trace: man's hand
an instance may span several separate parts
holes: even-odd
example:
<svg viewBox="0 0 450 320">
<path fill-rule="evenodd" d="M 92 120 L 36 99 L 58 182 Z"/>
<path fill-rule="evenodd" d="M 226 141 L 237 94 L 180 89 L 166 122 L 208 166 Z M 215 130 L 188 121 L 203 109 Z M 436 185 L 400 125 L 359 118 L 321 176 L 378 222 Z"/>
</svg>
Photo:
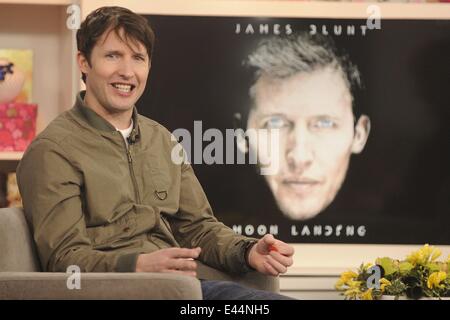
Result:
<svg viewBox="0 0 450 320">
<path fill-rule="evenodd" d="M 192 260 L 198 258 L 202 248 L 197 247 L 193 249 L 181 248 L 172 248 L 162 249 L 151 253 L 139 255 L 136 264 L 136 272 L 161 272 L 178 273 L 190 276 L 196 277 L 197 264 Z"/>
<path fill-rule="evenodd" d="M 287 271 L 287 268 L 293 264 L 293 260 L 294 248 L 280 240 L 275 239 L 272 234 L 267 234 L 256 243 L 251 249 L 248 258 L 249 265 L 261 273 L 276 276 Z"/>
</svg>

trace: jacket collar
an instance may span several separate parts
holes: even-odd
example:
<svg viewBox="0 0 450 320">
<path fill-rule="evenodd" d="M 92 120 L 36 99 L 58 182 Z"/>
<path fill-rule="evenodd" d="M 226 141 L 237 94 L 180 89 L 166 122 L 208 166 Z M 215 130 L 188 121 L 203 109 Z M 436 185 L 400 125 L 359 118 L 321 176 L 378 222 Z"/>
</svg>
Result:
<svg viewBox="0 0 450 320">
<path fill-rule="evenodd" d="M 86 91 L 82 91 L 77 95 L 74 107 L 88 124 L 92 127 L 100 131 L 109 133 L 117 131 L 115 127 L 102 117 L 95 112 L 85 104 L 84 98 Z M 135 106 L 133 106 L 133 112 L 132 116 L 133 120 L 133 128 L 130 134 L 129 139 L 132 143 L 136 142 L 140 138 L 140 133 L 138 119 L 138 114 L 137 110 Z"/>
</svg>

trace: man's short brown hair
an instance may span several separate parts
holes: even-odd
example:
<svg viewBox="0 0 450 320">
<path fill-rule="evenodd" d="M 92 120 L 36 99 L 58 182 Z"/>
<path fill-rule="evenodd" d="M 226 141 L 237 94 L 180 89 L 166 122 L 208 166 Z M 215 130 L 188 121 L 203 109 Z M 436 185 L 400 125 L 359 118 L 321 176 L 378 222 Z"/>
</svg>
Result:
<svg viewBox="0 0 450 320">
<path fill-rule="evenodd" d="M 90 66 L 90 59 L 91 53 L 96 43 L 106 31 L 114 31 L 118 37 L 125 41 L 140 42 L 145 46 L 150 60 L 155 42 L 155 35 L 148 22 L 145 18 L 125 8 L 116 6 L 110 6 L 108 7 L 101 7 L 90 13 L 82 23 L 77 33 L 77 48 L 86 58 Z M 85 83 L 86 76 L 83 72 L 82 78 Z M 119 31 L 123 30 L 123 39 Z"/>
</svg>

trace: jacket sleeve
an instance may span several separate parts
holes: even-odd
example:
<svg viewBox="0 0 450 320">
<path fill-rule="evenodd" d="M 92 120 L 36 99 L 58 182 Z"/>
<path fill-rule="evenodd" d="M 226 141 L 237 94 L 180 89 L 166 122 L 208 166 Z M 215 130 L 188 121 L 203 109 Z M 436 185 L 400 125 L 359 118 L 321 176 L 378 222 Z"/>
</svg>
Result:
<svg viewBox="0 0 450 320">
<path fill-rule="evenodd" d="M 233 230 L 217 220 L 213 215 L 211 207 L 203 190 L 190 164 L 183 164 L 181 168 L 181 185 L 179 211 L 174 215 L 168 217 L 175 237 L 182 247 L 202 247 L 200 258 L 204 263 L 227 272 L 236 273 L 243 273 L 251 270 L 247 264 L 245 254 L 248 247 L 254 243 L 257 239 L 250 238 L 237 235 Z"/>
<path fill-rule="evenodd" d="M 87 233 L 82 204 L 83 175 L 73 164 L 65 151 L 56 143 L 50 140 L 42 138 L 34 141 L 25 154 L 18 167 L 17 173 L 19 189 L 23 200 L 24 209 L 28 217 L 30 217 L 35 241 L 39 254 L 42 270 L 50 272 L 66 272 L 67 267 L 74 265 L 78 266 L 82 272 L 134 272 L 137 254 L 121 255 L 117 253 L 94 250 Z"/>
</svg>

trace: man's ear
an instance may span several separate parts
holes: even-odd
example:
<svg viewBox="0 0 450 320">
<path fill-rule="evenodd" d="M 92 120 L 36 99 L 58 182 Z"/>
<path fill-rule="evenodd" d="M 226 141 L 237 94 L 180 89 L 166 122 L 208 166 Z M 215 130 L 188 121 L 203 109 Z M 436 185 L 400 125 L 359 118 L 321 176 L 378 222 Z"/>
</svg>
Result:
<svg viewBox="0 0 450 320">
<path fill-rule="evenodd" d="M 77 56 L 77 60 L 79 68 L 81 72 L 87 75 L 89 72 L 89 71 L 91 68 L 89 61 L 87 59 L 84 54 L 79 51 L 78 50 Z"/>
<path fill-rule="evenodd" d="M 242 117 L 240 113 L 235 113 L 233 116 L 233 121 L 234 129 L 237 133 L 236 138 L 237 147 L 240 152 L 244 154 L 245 154 L 249 151 L 247 139 L 246 141 L 245 136 L 245 131 L 243 128 L 242 121 Z"/>
<path fill-rule="evenodd" d="M 238 133 L 237 138 L 237 147 L 240 152 L 244 154 L 246 154 L 249 150 L 248 146 L 248 142 L 245 138 L 245 135 Z"/>
<path fill-rule="evenodd" d="M 355 127 L 355 131 L 352 146 L 352 153 L 357 154 L 359 154 L 364 148 L 368 138 L 370 131 L 371 126 L 369 117 L 365 115 L 361 115 L 357 122 Z"/>
</svg>

